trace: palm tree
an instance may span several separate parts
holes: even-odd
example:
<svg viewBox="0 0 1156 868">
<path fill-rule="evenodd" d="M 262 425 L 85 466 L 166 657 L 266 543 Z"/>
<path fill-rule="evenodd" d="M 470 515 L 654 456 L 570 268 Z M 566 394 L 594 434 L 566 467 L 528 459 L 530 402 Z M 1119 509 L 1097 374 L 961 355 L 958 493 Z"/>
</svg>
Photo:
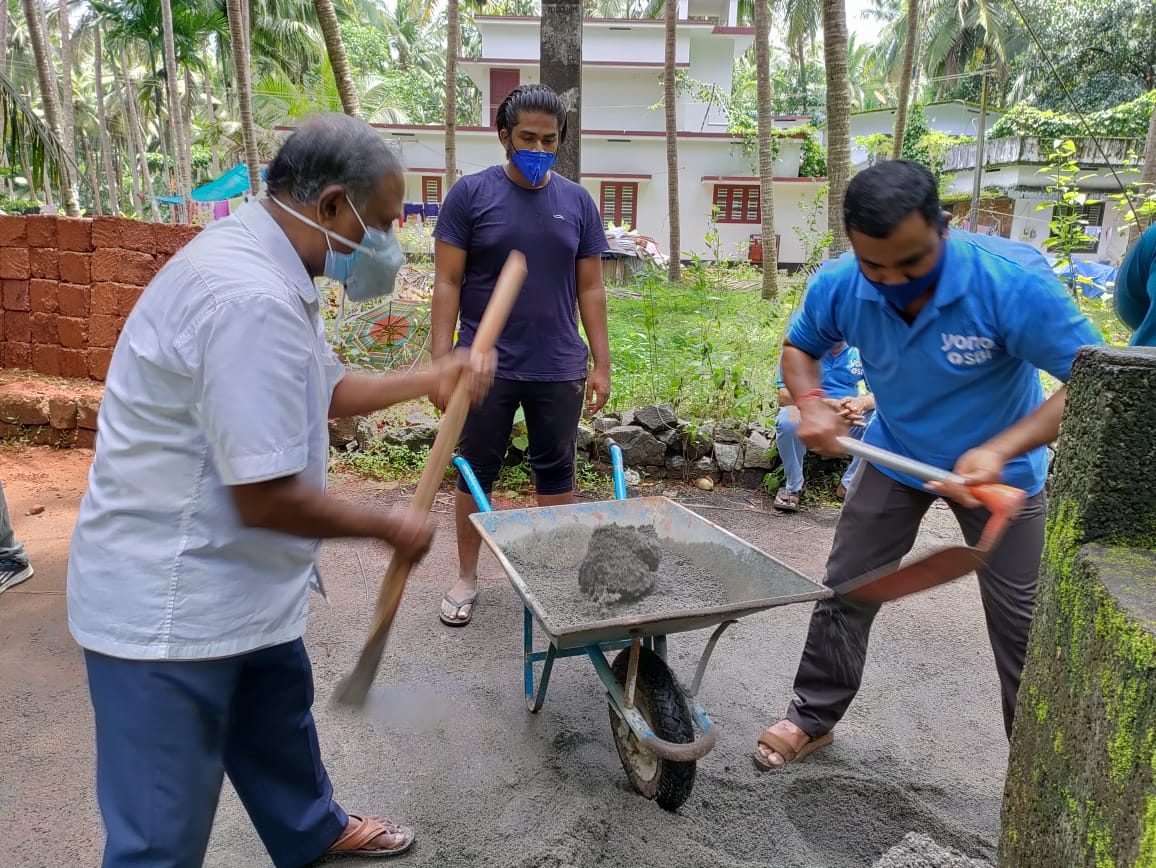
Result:
<svg viewBox="0 0 1156 868">
<path fill-rule="evenodd" d="M 665 47 L 663 83 L 666 133 L 668 204 L 669 214 L 669 242 L 668 279 L 672 284 L 681 280 L 681 266 L 680 209 L 677 114 L 675 79 L 676 70 L 677 24 L 678 3 L 674 0 L 665 0 Z"/>
<path fill-rule="evenodd" d="M 843 222 L 843 202 L 850 175 L 850 87 L 848 71 L 848 38 L 844 0 L 823 0 L 823 21 L 827 90 L 827 134 L 828 198 L 827 207 L 828 225 L 832 240 L 829 250 L 831 256 L 837 256 L 847 249 L 848 244 Z"/>
<path fill-rule="evenodd" d="M 160 0 L 163 36 L 163 53 L 170 126 L 172 131 L 174 156 L 177 169 L 177 195 L 182 201 L 177 209 L 178 221 L 187 222 L 190 216 L 188 197 L 192 189 L 190 149 L 186 141 L 179 87 L 179 74 L 176 51 L 171 0 Z"/>
<path fill-rule="evenodd" d="M 32 49 L 34 54 L 44 110 L 49 129 L 58 142 L 62 140 L 62 123 L 60 106 L 56 90 L 46 39 L 47 35 L 41 25 L 41 21 L 35 0 L 21 0 Z M 66 161 L 63 170 L 62 196 L 66 213 L 70 216 L 79 217 L 80 213 L 74 169 L 71 160 Z"/>
<path fill-rule="evenodd" d="M 457 95 L 456 88 L 458 51 L 460 46 L 460 16 L 459 0 L 448 0 L 445 75 L 445 184 L 446 192 L 456 181 L 458 176 L 456 158 Z"/>
<path fill-rule="evenodd" d="M 236 85 L 243 143 L 250 184 L 250 191 L 254 196 L 260 191 L 260 161 L 257 145 L 257 135 L 253 117 L 251 85 L 250 77 L 251 73 L 248 42 L 245 37 L 246 25 L 242 8 L 242 0 L 228 0 L 228 17 L 233 61 L 236 77 Z"/>
<path fill-rule="evenodd" d="M 94 44 L 94 71 L 98 125 L 103 166 L 108 187 L 110 211 L 114 216 L 119 214 L 119 193 L 116 175 L 113 168 L 111 135 L 110 137 L 106 115 L 105 94 L 103 80 L 103 58 L 100 22 L 95 20 L 92 28 Z M 94 189 L 94 195 L 99 202 L 100 193 L 99 189 Z"/>
<path fill-rule="evenodd" d="M 900 80 L 897 109 L 893 138 L 892 159 L 899 159 L 903 149 L 907 112 L 914 70 L 916 46 L 918 39 L 918 20 L 919 4 L 918 0 L 907 0 L 906 33 L 904 43 L 903 63 L 900 73 Z"/>
<path fill-rule="evenodd" d="M 357 91 L 350 70 L 344 44 L 342 38 L 336 13 L 332 0 L 314 0 L 317 17 L 323 34 L 329 61 L 334 73 L 345 113 L 357 117 L 361 117 L 361 109 Z"/>
<path fill-rule="evenodd" d="M 581 143 L 580 122 L 583 20 L 583 6 L 581 0 L 543 0 L 540 33 L 540 63 L 541 81 L 560 95 L 567 111 L 567 126 L 571 134 L 558 147 L 556 167 L 560 174 L 576 182 L 581 182 Z M 678 252 L 671 250 L 672 257 Z"/>
<path fill-rule="evenodd" d="M 61 119 L 64 145 L 71 155 L 76 152 L 75 139 L 74 96 L 72 79 L 73 57 L 71 41 L 71 25 L 67 0 L 59 0 L 58 13 L 60 36 L 61 68 L 62 72 L 61 81 Z"/>
<path fill-rule="evenodd" d="M 775 227 L 773 112 L 770 71 L 770 11 L 768 2 L 755 2 L 755 31 L 758 129 L 757 129 L 762 245 L 762 266 L 763 278 L 761 294 L 764 299 L 775 299 L 778 293 L 777 276 L 778 272 Z"/>
</svg>

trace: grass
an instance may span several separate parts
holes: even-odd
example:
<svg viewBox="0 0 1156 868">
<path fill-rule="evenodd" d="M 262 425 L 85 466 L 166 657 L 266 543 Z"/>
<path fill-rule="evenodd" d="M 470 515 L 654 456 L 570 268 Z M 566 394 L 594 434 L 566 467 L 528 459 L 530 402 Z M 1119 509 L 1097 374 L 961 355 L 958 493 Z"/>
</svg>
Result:
<svg viewBox="0 0 1156 868">
<path fill-rule="evenodd" d="M 660 274 L 646 276 L 608 298 L 609 335 L 612 352 L 612 390 L 609 410 L 633 409 L 649 403 L 670 402 L 681 417 L 702 421 L 708 419 L 766 423 L 777 407 L 775 381 L 781 339 L 802 285 L 787 278 L 781 298 L 772 302 L 761 298 L 757 280 L 743 281 L 734 269 L 690 268 L 683 283 L 673 287 Z M 753 282 L 753 288 L 735 288 Z"/>
</svg>

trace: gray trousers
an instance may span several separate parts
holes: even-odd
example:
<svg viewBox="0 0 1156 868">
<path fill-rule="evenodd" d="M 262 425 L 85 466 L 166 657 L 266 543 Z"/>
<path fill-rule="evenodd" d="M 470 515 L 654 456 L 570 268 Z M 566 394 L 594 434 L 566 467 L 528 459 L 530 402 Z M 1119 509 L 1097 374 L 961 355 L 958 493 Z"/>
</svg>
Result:
<svg viewBox="0 0 1156 868">
<path fill-rule="evenodd" d="M 1045 494 L 1041 492 L 1030 499 L 978 574 L 980 592 L 1002 692 L 1003 719 L 1009 739 L 1034 608 L 1038 571 L 1043 548 L 1046 514 Z M 855 604 L 836 597 L 816 603 L 794 686 L 795 696 L 786 717 L 813 738 L 831 731 L 848 709 L 859 688 L 863 673 L 870 629 L 880 606 Z M 936 496 L 896 482 L 865 462 L 848 492 L 827 563 L 825 584 L 834 589 L 872 570 L 898 563 L 912 548 L 923 517 Z M 949 501 L 967 543 L 975 546 L 990 514 L 984 509 L 967 509 Z"/>
<path fill-rule="evenodd" d="M 4 494 L 2 482 L 0 482 L 0 560 L 13 560 L 23 564 L 27 564 L 28 558 L 23 546 L 15 537 L 14 530 Z"/>
</svg>

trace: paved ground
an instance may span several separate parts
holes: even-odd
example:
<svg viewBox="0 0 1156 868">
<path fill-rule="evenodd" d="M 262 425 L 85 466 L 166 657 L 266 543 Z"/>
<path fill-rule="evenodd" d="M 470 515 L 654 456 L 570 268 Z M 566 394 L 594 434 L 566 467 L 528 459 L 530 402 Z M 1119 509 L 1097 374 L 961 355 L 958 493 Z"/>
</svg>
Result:
<svg viewBox="0 0 1156 868">
<path fill-rule="evenodd" d="M 830 748 L 797 767 L 771 774 L 756 773 L 748 755 L 762 726 L 778 718 L 786 703 L 810 608 L 805 604 L 750 617 L 723 637 L 701 695 L 720 730 L 718 748 L 699 764 L 695 792 L 677 816 L 666 813 L 628 789 L 610 738 L 606 707 L 593 668 L 577 660 L 559 662 L 543 712 L 527 714 L 521 700 L 520 607 L 494 561 L 484 555 L 485 584 L 473 626 L 451 631 L 435 619 L 439 596 L 454 568 L 448 499 L 435 549 L 413 578 L 379 679 L 382 698 L 374 715 L 358 716 L 328 704 L 333 687 L 353 662 L 370 620 L 372 593 L 389 560 L 385 550 L 360 542 L 328 545 L 322 563 L 330 601 L 316 601 L 307 640 L 315 664 L 321 744 L 340 799 L 351 810 L 379 812 L 417 826 L 420 843 L 400 865 L 483 868 L 585 868 L 589 866 L 776 868 L 868 865 L 913 830 L 971 857 L 991 858 L 1007 751 L 999 716 L 997 684 L 973 578 L 891 606 L 878 619 L 864 688 Z M 0 449 L 0 471 L 19 534 L 33 555 L 38 576 L 0 599 L 0 865 L 18 868 L 97 865 L 102 834 L 93 796 L 91 722 L 80 657 L 66 630 L 63 590 L 67 548 L 90 452 Z M 754 495 L 705 494 L 689 489 L 679 496 L 708 516 L 814 578 L 820 576 L 836 513 L 821 509 L 787 517 L 761 512 L 767 501 Z M 223 868 L 251 868 L 270 864 L 233 793 L 225 792 L 206 864 Z M 342 478 L 334 490 L 371 508 L 400 496 L 366 482 Z M 920 539 L 923 549 L 956 537 L 949 512 L 932 510 Z M 702 633 L 672 639 L 673 664 L 684 674 L 706 639 Z"/>
</svg>

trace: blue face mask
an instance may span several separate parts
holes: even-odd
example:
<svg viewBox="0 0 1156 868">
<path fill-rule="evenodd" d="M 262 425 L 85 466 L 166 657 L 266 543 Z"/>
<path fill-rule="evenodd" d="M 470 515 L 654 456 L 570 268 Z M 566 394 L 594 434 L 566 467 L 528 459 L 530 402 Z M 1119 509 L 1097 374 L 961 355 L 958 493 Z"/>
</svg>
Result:
<svg viewBox="0 0 1156 868">
<path fill-rule="evenodd" d="M 539 185 L 555 162 L 556 154 L 544 151 L 531 151 L 514 149 L 510 156 L 510 161 L 526 179 L 534 187 Z"/>
<path fill-rule="evenodd" d="M 871 280 L 864 275 L 865 279 L 889 302 L 903 312 L 916 299 L 933 287 L 941 275 L 945 264 L 945 250 L 942 244 L 935 266 L 926 274 L 901 284 L 888 284 Z"/>
<path fill-rule="evenodd" d="M 361 242 L 355 242 L 335 233 L 273 198 L 284 210 L 325 234 L 328 247 L 323 272 L 324 276 L 344 284 L 347 297 L 356 303 L 392 294 L 400 267 L 404 262 L 404 253 L 394 233 L 367 227 L 347 196 L 347 201 L 364 230 Z M 354 249 L 348 253 L 336 252 L 332 246 L 333 239 Z"/>
</svg>

